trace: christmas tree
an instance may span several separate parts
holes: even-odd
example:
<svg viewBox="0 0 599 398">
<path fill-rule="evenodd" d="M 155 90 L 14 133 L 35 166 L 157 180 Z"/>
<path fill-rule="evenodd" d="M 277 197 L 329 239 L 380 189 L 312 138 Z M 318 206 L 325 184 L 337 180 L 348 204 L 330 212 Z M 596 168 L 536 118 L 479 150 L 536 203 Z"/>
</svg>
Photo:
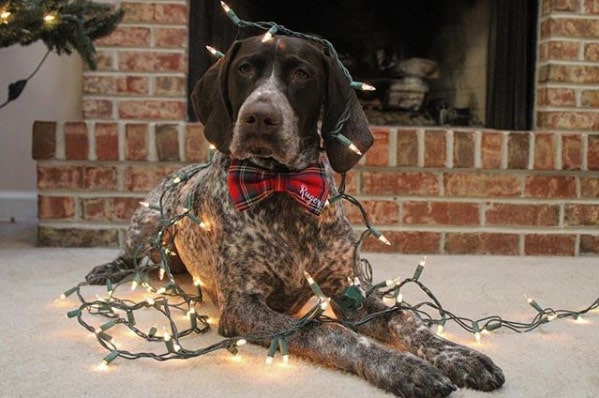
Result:
<svg viewBox="0 0 599 398">
<path fill-rule="evenodd" d="M 93 40 L 111 33 L 122 19 L 124 12 L 120 9 L 115 9 L 110 5 L 87 0 L 0 0 L 0 48 L 17 44 L 28 45 L 41 39 L 48 48 L 48 52 L 55 51 L 59 54 L 70 54 L 74 51 L 78 52 L 86 64 L 93 70 L 96 66 L 94 57 L 95 51 Z M 28 78 L 20 80 L 10 85 L 8 100 L 2 106 L 18 97 L 24 88 L 27 82 L 37 71 L 39 67 Z"/>
</svg>

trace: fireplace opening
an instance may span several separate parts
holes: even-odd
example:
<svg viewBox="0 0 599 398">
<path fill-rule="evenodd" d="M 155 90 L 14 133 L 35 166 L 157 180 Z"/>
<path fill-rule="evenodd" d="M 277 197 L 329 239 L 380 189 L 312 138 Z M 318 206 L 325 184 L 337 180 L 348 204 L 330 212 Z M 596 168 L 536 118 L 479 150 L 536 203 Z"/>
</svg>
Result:
<svg viewBox="0 0 599 398">
<path fill-rule="evenodd" d="M 372 84 L 378 89 L 374 92 L 359 92 L 359 97 L 370 122 L 377 125 L 470 126 L 517 130 L 532 129 L 538 0 L 395 0 L 288 0 L 284 2 L 272 0 L 229 0 L 229 4 L 241 18 L 254 21 L 274 21 L 295 31 L 317 35 L 331 40 L 354 79 Z M 244 29 L 238 30 L 223 12 L 217 0 L 190 2 L 190 48 L 189 93 L 197 80 L 214 61 L 203 46 L 210 45 L 225 50 L 237 38 L 263 33 Z M 196 119 L 190 108 L 190 119 Z"/>
</svg>

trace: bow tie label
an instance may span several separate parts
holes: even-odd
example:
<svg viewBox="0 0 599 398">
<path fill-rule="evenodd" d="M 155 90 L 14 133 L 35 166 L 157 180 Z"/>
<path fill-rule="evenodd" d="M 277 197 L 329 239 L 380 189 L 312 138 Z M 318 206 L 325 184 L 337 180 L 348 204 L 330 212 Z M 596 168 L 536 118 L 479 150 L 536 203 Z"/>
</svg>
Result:
<svg viewBox="0 0 599 398">
<path fill-rule="evenodd" d="M 240 211 L 245 210 L 265 199 L 275 192 L 284 192 L 288 194 L 300 205 L 309 212 L 315 215 L 319 215 L 325 206 L 328 195 L 328 186 L 325 176 L 325 170 L 323 164 L 315 164 L 301 171 L 281 173 L 262 169 L 248 161 L 231 160 L 229 168 L 228 183 L 231 197 L 236 207 Z"/>
<path fill-rule="evenodd" d="M 302 199 L 307 202 L 312 206 L 320 207 L 322 206 L 322 202 L 320 199 L 313 195 L 308 191 L 308 187 L 304 184 L 301 184 L 299 193 Z"/>
</svg>

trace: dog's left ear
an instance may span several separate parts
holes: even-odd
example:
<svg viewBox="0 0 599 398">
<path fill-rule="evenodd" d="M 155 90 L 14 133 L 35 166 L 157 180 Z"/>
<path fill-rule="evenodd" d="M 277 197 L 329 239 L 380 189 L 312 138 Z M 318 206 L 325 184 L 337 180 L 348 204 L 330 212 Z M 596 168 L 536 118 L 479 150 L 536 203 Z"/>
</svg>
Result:
<svg viewBox="0 0 599 398">
<path fill-rule="evenodd" d="M 198 118 L 204 125 L 204 134 L 207 140 L 217 148 L 219 152 L 229 154 L 229 145 L 232 137 L 233 121 L 231 106 L 228 96 L 227 83 L 228 79 L 229 67 L 236 54 L 241 43 L 235 42 L 223 57 L 213 64 L 196 84 L 191 96 L 194 110 Z"/>
<path fill-rule="evenodd" d="M 356 164 L 361 157 L 338 140 L 331 133 L 342 116 L 347 106 L 349 106 L 349 115 L 342 128 L 339 132 L 349 139 L 363 154 L 372 146 L 373 140 L 368 121 L 353 89 L 350 85 L 347 78 L 341 69 L 330 57 L 325 55 L 325 61 L 327 73 L 327 88 L 322 125 L 322 134 L 327 155 L 333 169 L 340 173 L 346 172 Z"/>
</svg>

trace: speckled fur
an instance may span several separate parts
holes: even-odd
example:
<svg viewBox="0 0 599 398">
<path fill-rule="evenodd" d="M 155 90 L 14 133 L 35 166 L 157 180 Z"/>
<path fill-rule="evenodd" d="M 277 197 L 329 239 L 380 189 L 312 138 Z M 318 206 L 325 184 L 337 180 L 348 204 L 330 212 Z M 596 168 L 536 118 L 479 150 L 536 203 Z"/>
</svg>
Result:
<svg viewBox="0 0 599 398">
<path fill-rule="evenodd" d="M 221 152 L 216 155 L 211 166 L 201 171 L 179 186 L 168 198 L 165 204 L 166 215 L 174 215 L 191 197 L 192 211 L 210 225 L 208 231 L 187 218 L 177 224 L 175 239 L 177 251 L 188 272 L 204 281 L 203 289 L 218 306 L 220 312 L 219 333 L 225 336 L 243 335 L 259 331 L 281 331 L 294 323 L 293 315 L 312 295 L 304 276 L 304 271 L 309 272 L 328 297 L 336 296 L 343 290 L 352 274 L 357 255 L 353 246 L 356 239 L 339 203 L 326 207 L 319 217 L 308 214 L 285 193 L 277 193 L 244 212 L 237 211 L 230 200 L 226 180 L 230 158 L 244 153 L 243 136 L 236 136 L 233 151 L 230 138 L 219 141 Z M 449 395 L 458 385 L 484 390 L 492 390 L 501 386 L 504 380 L 501 370 L 485 355 L 436 336 L 410 312 L 403 311 L 373 320 L 355 331 L 334 323 L 313 323 L 289 337 L 290 351 L 319 363 L 360 375 L 380 388 L 402 397 L 441 397 Z M 327 165 L 331 195 L 337 194 L 332 172 L 325 155 L 320 154 L 314 115 L 303 115 L 303 108 L 290 99 L 299 127 L 279 130 L 280 142 L 288 142 L 291 134 L 300 134 L 296 148 L 273 148 L 279 152 L 277 159 L 288 159 L 288 164 L 243 154 L 264 167 L 293 169 L 296 164 L 322 159 Z M 133 216 L 123 257 L 131 257 L 135 246 L 152 239 L 158 219 L 158 211 L 140 207 Z M 308 51 L 308 56 L 318 50 L 298 39 L 278 39 L 274 56 L 270 46 L 264 50 L 270 66 L 257 78 L 253 90 L 263 84 L 266 77 L 276 76 L 283 82 L 269 87 L 278 89 L 280 95 L 290 83 L 279 73 L 272 73 L 278 66 L 276 52 Z M 238 57 L 263 45 L 252 39 L 240 43 L 236 52 L 227 54 L 228 58 Z M 362 315 L 382 309 L 384 305 L 379 298 L 371 296 L 361 310 Z M 221 129 L 231 129 L 243 99 L 229 99 L 232 104 L 232 119 Z M 165 187 L 165 181 L 148 196 L 148 201 L 155 202 Z M 332 159 L 331 164 L 335 169 L 342 168 L 338 159 Z M 315 73 L 318 79 L 327 79 L 326 74 Z M 203 120 L 209 129 L 214 120 Z M 314 100 L 325 94 L 315 91 Z M 244 131 L 236 129 L 236 134 L 244 135 Z M 302 124 L 310 124 L 307 132 Z M 224 60 L 234 65 L 234 59 Z M 307 117 L 315 123 L 306 123 Z M 228 79 L 237 78 L 229 73 Z M 239 94 L 228 92 L 229 97 Z M 214 134 L 207 130 L 208 138 Z"/>
</svg>

